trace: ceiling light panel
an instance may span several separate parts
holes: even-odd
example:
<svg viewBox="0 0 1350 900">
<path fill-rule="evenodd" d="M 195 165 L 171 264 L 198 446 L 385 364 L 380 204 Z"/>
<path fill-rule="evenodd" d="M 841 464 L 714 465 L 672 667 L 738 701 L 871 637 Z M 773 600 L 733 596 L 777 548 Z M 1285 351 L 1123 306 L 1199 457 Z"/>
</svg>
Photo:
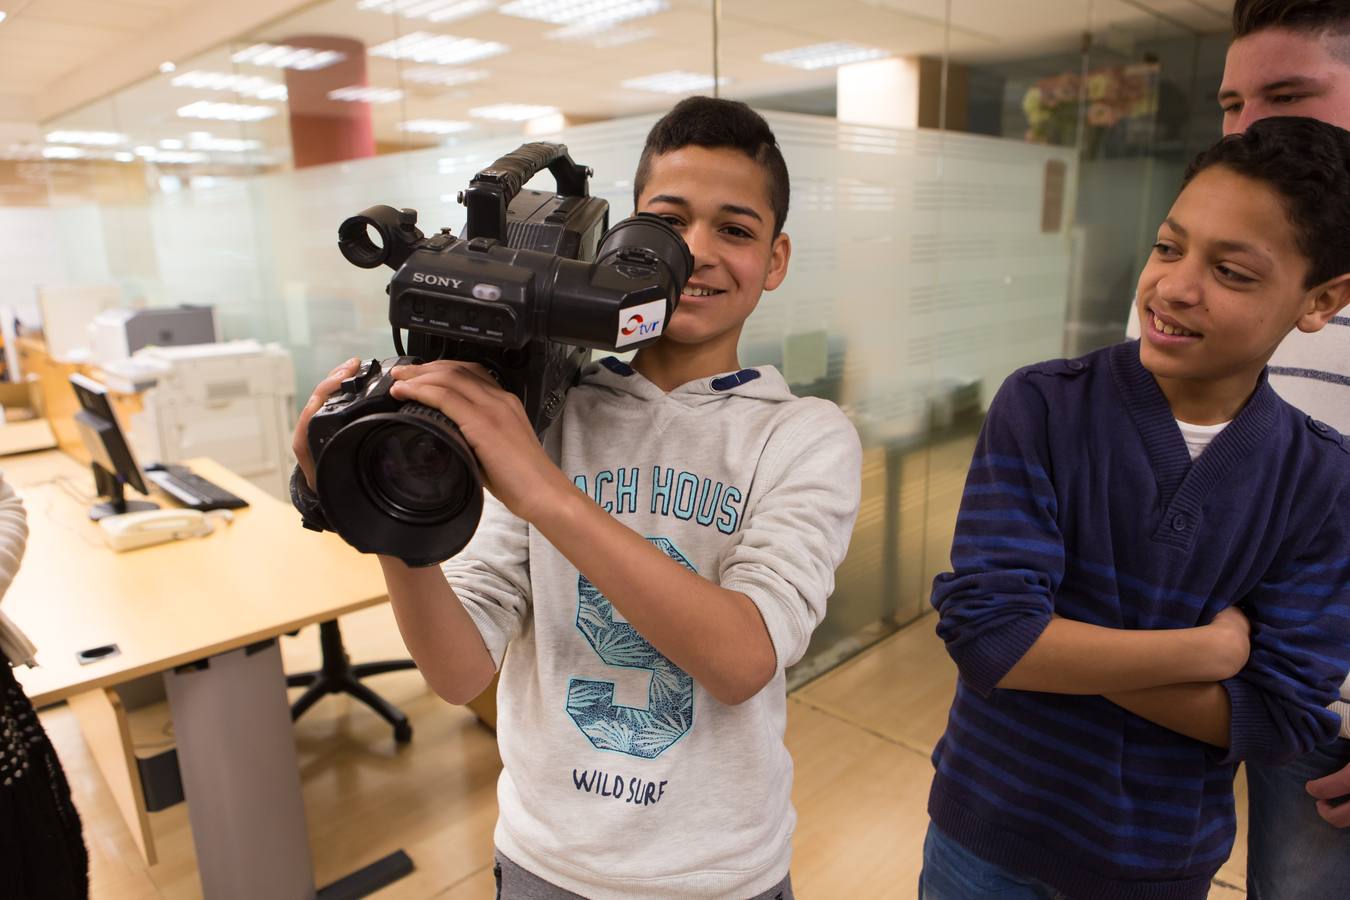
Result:
<svg viewBox="0 0 1350 900">
<path fill-rule="evenodd" d="M 411 133 L 442 135 L 456 133 L 469 130 L 474 127 L 471 123 L 463 121 L 430 119 L 415 119 L 400 123 L 401 130 Z"/>
<path fill-rule="evenodd" d="M 871 47 L 847 41 L 837 41 L 806 46 L 787 50 L 764 54 L 761 59 L 766 62 L 807 70 L 814 70 L 826 68 L 836 68 L 843 65 L 889 57 L 891 52 L 880 48 Z"/>
<path fill-rule="evenodd" d="M 586 23 L 611 25 L 659 13 L 669 8 L 668 0 L 514 0 L 499 7 L 498 12 L 505 15 L 563 25 Z"/>
<path fill-rule="evenodd" d="M 160 164 L 194 164 L 207 162 L 209 158 L 206 153 L 191 151 L 169 151 L 162 150 L 149 154 L 139 154 L 148 162 Z"/>
<path fill-rule="evenodd" d="M 622 46 L 655 37 L 657 33 L 656 29 L 648 28 L 615 28 L 610 22 L 601 23 L 580 23 L 563 27 L 547 33 L 545 37 L 549 39 L 583 42 L 587 42 L 600 49 Z"/>
<path fill-rule="evenodd" d="M 194 89 L 232 92 L 241 96 L 265 100 L 287 101 L 288 93 L 285 85 L 260 76 L 250 76 L 228 73 L 193 70 L 175 76 L 170 82 L 173 86 Z"/>
<path fill-rule="evenodd" d="M 43 148 L 42 153 L 43 157 L 49 159 L 78 159 L 83 158 L 87 155 L 87 151 L 78 147 L 64 146 L 52 146 Z"/>
<path fill-rule="evenodd" d="M 278 111 L 275 107 L 228 103 L 214 103 L 206 101 L 199 101 L 182 107 L 177 110 L 177 116 L 188 118 L 242 122 L 259 121 L 276 115 Z"/>
<path fill-rule="evenodd" d="M 374 104 L 383 104 L 396 102 L 402 99 L 404 91 L 397 89 L 354 85 L 340 88 L 329 92 L 327 96 L 331 100 L 347 102 L 362 102 Z"/>
<path fill-rule="evenodd" d="M 543 116 L 556 114 L 560 111 L 556 107 L 537 105 L 504 103 L 473 108 L 469 110 L 469 114 L 474 117 L 501 121 L 518 122 L 523 122 Z"/>
<path fill-rule="evenodd" d="M 127 135 L 113 132 L 99 131 L 58 130 L 47 133 L 45 138 L 48 143 L 96 146 L 114 146 L 126 143 L 129 139 Z"/>
<path fill-rule="evenodd" d="M 705 74 L 676 70 L 626 80 L 620 83 L 622 87 L 633 90 L 667 94 L 686 94 L 710 89 L 715 86 L 713 76 Z M 720 78 L 715 81 L 720 86 L 728 84 L 728 78 Z"/>
<path fill-rule="evenodd" d="M 208 152 L 229 153 L 242 153 L 254 150 L 260 150 L 263 146 L 262 142 L 258 140 L 216 137 L 206 132 L 194 132 L 189 134 L 188 145 L 191 150 Z"/>
<path fill-rule="evenodd" d="M 396 15 L 406 19 L 423 19 L 433 23 L 447 23 L 471 17 L 495 9 L 496 3 L 491 0 L 358 0 L 357 9 Z"/>
<path fill-rule="evenodd" d="M 406 82 L 435 85 L 448 87 L 480 81 L 488 78 L 488 72 L 484 70 L 451 68 L 432 66 L 423 66 L 404 69 L 401 74 L 402 80 Z"/>
<path fill-rule="evenodd" d="M 345 54 L 332 50 L 318 50 L 310 48 L 298 48 L 287 45 L 276 45 L 265 43 L 259 43 L 233 54 L 232 60 L 237 63 L 259 66 L 301 70 L 315 70 L 328 67 L 346 58 Z"/>
<path fill-rule="evenodd" d="M 407 59 L 417 62 L 450 65 L 462 64 L 493 57 L 508 51 L 509 47 L 501 43 L 418 31 L 368 49 L 369 55 L 395 59 Z"/>
</svg>

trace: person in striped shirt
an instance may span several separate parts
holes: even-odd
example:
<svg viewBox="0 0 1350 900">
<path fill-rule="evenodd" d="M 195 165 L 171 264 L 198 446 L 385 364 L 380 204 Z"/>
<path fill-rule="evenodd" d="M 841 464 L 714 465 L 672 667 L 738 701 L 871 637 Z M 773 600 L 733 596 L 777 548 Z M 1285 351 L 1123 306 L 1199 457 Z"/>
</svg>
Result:
<svg viewBox="0 0 1350 900">
<path fill-rule="evenodd" d="M 1337 896 L 1350 882 L 1350 803 L 1336 801 L 1350 794 L 1350 682 L 1345 681 L 1332 708 L 1342 716 L 1340 738 L 1280 767 L 1247 762 L 1249 809 L 1247 888 L 1252 900 Z M 1236 0 L 1233 11 L 1233 37 L 1218 94 L 1225 134 L 1240 132 L 1254 122 L 1272 115 L 1305 115 L 1350 129 L 1350 4 L 1342 0 Z M 1280 345 L 1269 365 L 1270 383 L 1281 397 L 1345 434 L 1350 434 L 1350 315 L 1335 316 L 1321 332 L 1308 333 L 1295 329 Z M 1130 316 L 1127 337 L 1140 338 L 1139 318 Z"/>
<path fill-rule="evenodd" d="M 1232 847 L 1235 829 L 1232 784 L 1238 760 L 1283 763 L 1335 738 L 1341 721 L 1329 708 L 1350 666 L 1350 567 L 1350 450 L 1341 434 L 1283 401 L 1270 385 L 1265 365 L 1291 329 L 1316 333 L 1344 311 L 1350 292 L 1350 132 L 1307 117 L 1265 119 L 1207 149 L 1193 162 L 1140 279 L 1136 309 L 1145 336 L 1082 357 L 1031 365 L 1011 375 L 993 400 L 971 464 L 952 549 L 953 571 L 937 576 L 932 594 L 942 636 L 961 674 L 944 736 L 937 746 L 920 894 L 923 900 L 1072 897 L 1076 900 L 1201 900 Z"/>
</svg>

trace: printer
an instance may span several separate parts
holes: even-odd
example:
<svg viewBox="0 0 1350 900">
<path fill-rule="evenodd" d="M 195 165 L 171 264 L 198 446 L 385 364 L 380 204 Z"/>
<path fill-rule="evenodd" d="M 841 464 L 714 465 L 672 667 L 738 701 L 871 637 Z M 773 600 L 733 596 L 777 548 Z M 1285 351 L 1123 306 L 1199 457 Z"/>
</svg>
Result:
<svg viewBox="0 0 1350 900">
<path fill-rule="evenodd" d="M 148 347 L 136 351 L 130 359 L 102 367 L 111 388 L 130 388 L 141 395 L 142 409 L 128 418 L 130 438 L 140 459 L 167 463 L 180 462 L 193 457 L 208 457 L 281 499 L 288 499 L 288 480 L 294 460 L 290 448 L 294 413 L 294 371 L 290 353 L 279 345 L 249 339 L 182 346 Z"/>
<path fill-rule="evenodd" d="M 110 309 L 97 314 L 88 325 L 91 356 L 96 363 L 108 363 L 128 358 L 143 347 L 206 344 L 218 341 L 214 307 L 184 305 L 175 307 L 136 309 Z"/>
</svg>

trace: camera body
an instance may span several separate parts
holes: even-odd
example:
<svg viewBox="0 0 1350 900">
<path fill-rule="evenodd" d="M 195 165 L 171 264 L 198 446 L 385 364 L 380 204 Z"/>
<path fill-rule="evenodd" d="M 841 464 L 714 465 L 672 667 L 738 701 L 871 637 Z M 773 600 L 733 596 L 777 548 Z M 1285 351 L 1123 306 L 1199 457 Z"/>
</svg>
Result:
<svg viewBox="0 0 1350 900">
<path fill-rule="evenodd" d="M 443 233 L 422 242 L 407 257 L 388 285 L 390 324 L 409 333 L 407 353 L 425 359 L 455 359 L 479 362 L 492 372 L 504 388 L 519 396 L 536 431 L 541 432 L 561 411 L 565 390 L 573 384 L 589 348 L 627 349 L 651 342 L 662 334 L 673 304 L 658 270 L 661 263 L 645 248 L 621 244 L 635 222 L 646 228 L 661 220 L 648 216 L 627 220 L 606 232 L 607 202 L 589 197 L 584 204 L 569 204 L 568 199 L 527 191 L 516 202 L 529 208 L 521 216 L 508 215 L 506 242 L 484 236 L 458 240 Z M 602 231 L 611 251 L 605 256 L 595 258 Z M 522 243 L 546 249 L 523 249 Z"/>
<path fill-rule="evenodd" d="M 660 338 L 694 265 L 684 240 L 661 218 L 641 213 L 608 228 L 608 202 L 588 196 L 589 169 L 575 165 L 562 145 L 538 143 L 523 146 L 477 174 L 461 197 L 470 215 L 460 238 L 445 229 L 427 238 L 417 227 L 416 211 L 376 205 L 341 223 L 338 248 L 349 261 L 366 269 L 386 264 L 396 271 L 386 289 L 397 357 L 364 364 L 311 420 L 308 443 L 316 462 L 316 489 L 326 522 L 358 550 L 395 555 L 411 565 L 427 565 L 455 555 L 473 534 L 483 505 L 478 462 L 454 423 L 434 409 L 389 397 L 391 366 L 446 358 L 479 363 L 507 390 L 518 396 L 537 435 L 556 419 L 592 348 L 629 351 Z M 546 167 L 557 181 L 557 194 L 521 190 L 523 183 Z"/>
</svg>

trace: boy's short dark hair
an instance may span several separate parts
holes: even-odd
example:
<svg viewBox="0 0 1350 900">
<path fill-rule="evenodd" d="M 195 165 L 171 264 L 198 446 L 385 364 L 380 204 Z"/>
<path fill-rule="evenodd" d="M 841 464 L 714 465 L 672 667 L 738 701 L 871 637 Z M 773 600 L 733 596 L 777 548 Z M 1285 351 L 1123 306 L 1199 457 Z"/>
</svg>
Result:
<svg viewBox="0 0 1350 900">
<path fill-rule="evenodd" d="M 1233 11 L 1233 35 L 1235 39 L 1271 28 L 1282 28 L 1319 34 L 1329 33 L 1339 37 L 1350 35 L 1350 5 L 1343 0 L 1236 0 Z M 1337 52 L 1344 61 L 1350 61 L 1344 52 Z"/>
<path fill-rule="evenodd" d="M 1350 148 L 1350 132 L 1336 126 L 1308 117 L 1271 117 L 1254 122 L 1245 132 L 1229 135 L 1195 157 L 1184 175 L 1183 187 L 1202 171 L 1217 165 L 1272 187 L 1281 197 L 1299 247 L 1310 264 L 1304 287 L 1311 288 L 1350 271 Z"/>
<path fill-rule="evenodd" d="M 743 102 L 699 96 L 683 99 L 653 126 L 647 137 L 634 180 L 634 201 L 636 205 L 650 175 L 651 163 L 655 157 L 693 145 L 708 148 L 731 148 L 742 152 L 762 167 L 768 177 L 771 206 L 774 214 L 774 237 L 781 233 L 788 213 L 790 191 L 788 171 L 774 134 L 765 119 Z"/>
</svg>

